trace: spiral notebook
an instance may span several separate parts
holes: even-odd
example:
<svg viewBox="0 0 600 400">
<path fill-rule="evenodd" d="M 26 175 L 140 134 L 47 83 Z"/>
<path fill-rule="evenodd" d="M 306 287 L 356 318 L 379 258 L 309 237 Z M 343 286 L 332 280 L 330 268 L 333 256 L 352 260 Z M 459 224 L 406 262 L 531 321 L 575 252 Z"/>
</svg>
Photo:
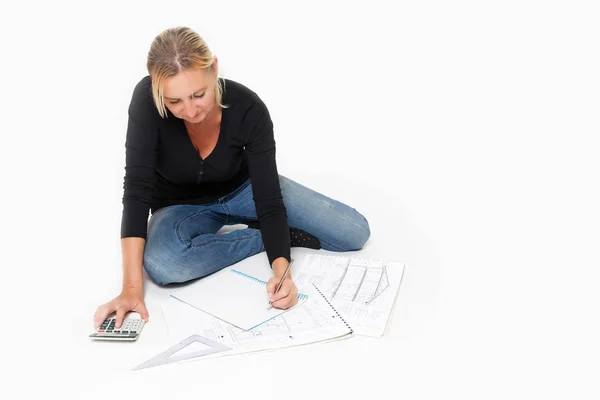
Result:
<svg viewBox="0 0 600 400">
<path fill-rule="evenodd" d="M 172 289 L 170 295 L 174 298 L 239 328 L 245 330 L 252 330 L 262 325 L 268 321 L 300 305 L 309 297 L 305 294 L 299 292 L 297 304 L 292 308 L 285 310 L 274 308 L 268 309 L 269 301 L 266 289 L 267 282 L 233 268 L 227 268 L 208 276 L 181 287 Z"/>
</svg>

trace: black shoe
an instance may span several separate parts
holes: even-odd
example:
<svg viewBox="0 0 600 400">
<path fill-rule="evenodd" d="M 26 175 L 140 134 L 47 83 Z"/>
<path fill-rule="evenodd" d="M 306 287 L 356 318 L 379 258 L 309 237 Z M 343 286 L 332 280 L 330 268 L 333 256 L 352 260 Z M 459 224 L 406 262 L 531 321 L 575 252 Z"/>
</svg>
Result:
<svg viewBox="0 0 600 400">
<path fill-rule="evenodd" d="M 290 228 L 290 247 L 304 247 L 317 250 L 322 248 L 321 247 L 319 239 L 312 235 L 302 230 L 295 228 Z"/>
<path fill-rule="evenodd" d="M 317 250 L 322 248 L 321 247 L 319 239 L 312 235 L 300 229 L 290 227 L 290 247 L 303 247 Z M 256 229 L 260 229 L 258 221 L 254 221 L 248 224 L 248 228 Z"/>
</svg>

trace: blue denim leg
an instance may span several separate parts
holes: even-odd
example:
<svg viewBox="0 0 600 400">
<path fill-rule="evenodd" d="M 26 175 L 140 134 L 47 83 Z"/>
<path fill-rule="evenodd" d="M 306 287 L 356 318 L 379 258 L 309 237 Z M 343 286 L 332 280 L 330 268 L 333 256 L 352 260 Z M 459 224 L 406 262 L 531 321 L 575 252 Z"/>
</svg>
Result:
<svg viewBox="0 0 600 400">
<path fill-rule="evenodd" d="M 215 233 L 226 224 L 231 224 L 222 204 L 223 197 L 219 202 L 208 205 L 176 205 L 163 208 L 154 213 L 149 222 L 143 261 L 146 272 L 154 282 L 161 285 L 184 282 L 206 276 L 264 250 L 260 231 L 252 229 L 242 229 L 223 234 Z"/>
<path fill-rule="evenodd" d="M 370 237 L 370 228 L 367 219 L 355 209 L 349 206 L 310 189 L 280 174 L 279 179 L 281 191 L 288 218 L 288 226 L 300 229 L 313 235 L 319 239 L 323 249 L 331 251 L 351 251 L 361 249 Z M 251 184 L 239 192 L 224 205 L 231 219 L 238 223 L 245 223 L 257 219 Z"/>
<path fill-rule="evenodd" d="M 326 250 L 339 252 L 360 250 L 370 237 L 370 227 L 366 218 L 355 209 L 343 203 L 312 190 L 288 178 L 280 176 L 280 182 L 281 188 L 288 216 L 288 224 L 311 234 L 318 238 L 321 243 L 321 247 Z"/>
<path fill-rule="evenodd" d="M 203 277 L 265 250 L 260 231 L 256 229 L 240 229 L 224 234 L 216 234 L 223 226 L 241 223 L 247 223 L 257 220 L 251 182 L 248 180 L 232 193 L 221 198 L 217 202 L 205 205 L 176 205 L 163 208 L 154 213 L 149 222 L 143 262 L 146 271 L 151 279 L 158 284 L 180 283 Z M 313 235 L 319 239 L 323 249 L 333 251 L 349 251 L 361 249 L 370 236 L 370 229 L 367 219 L 353 208 L 310 189 L 290 179 L 280 175 L 280 187 L 287 213 L 289 226 L 298 228 Z"/>
</svg>

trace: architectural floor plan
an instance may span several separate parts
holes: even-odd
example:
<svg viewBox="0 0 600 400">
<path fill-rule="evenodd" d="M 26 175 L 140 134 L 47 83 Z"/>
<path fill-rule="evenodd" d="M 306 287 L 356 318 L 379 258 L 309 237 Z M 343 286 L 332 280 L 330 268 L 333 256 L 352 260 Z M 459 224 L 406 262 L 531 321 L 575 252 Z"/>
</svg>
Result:
<svg viewBox="0 0 600 400">
<path fill-rule="evenodd" d="M 357 333 L 370 336 L 379 336 L 383 335 L 403 275 L 404 265 L 397 262 L 391 262 L 339 256 L 316 254 L 308 254 L 298 266 L 297 276 L 294 281 L 300 290 L 313 283 L 321 288 L 325 296 Z"/>
</svg>

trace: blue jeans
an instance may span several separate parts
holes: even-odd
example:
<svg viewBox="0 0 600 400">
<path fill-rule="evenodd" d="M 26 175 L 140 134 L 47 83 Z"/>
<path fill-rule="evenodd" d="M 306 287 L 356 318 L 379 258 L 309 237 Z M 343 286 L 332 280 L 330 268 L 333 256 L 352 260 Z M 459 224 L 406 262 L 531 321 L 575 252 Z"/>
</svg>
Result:
<svg viewBox="0 0 600 400">
<path fill-rule="evenodd" d="M 172 205 L 157 210 L 150 219 L 143 260 L 144 268 L 151 279 L 158 284 L 180 283 L 209 275 L 219 270 L 265 250 L 260 229 L 237 229 L 227 233 L 217 233 L 224 225 L 246 224 L 257 220 L 251 182 L 248 180 L 232 192 L 212 203 L 200 205 Z M 280 187 L 287 214 L 289 226 L 300 229 L 318 238 L 323 249 L 341 252 L 361 249 L 370 236 L 369 222 L 358 211 L 340 202 L 325 196 L 280 175 Z"/>
</svg>

